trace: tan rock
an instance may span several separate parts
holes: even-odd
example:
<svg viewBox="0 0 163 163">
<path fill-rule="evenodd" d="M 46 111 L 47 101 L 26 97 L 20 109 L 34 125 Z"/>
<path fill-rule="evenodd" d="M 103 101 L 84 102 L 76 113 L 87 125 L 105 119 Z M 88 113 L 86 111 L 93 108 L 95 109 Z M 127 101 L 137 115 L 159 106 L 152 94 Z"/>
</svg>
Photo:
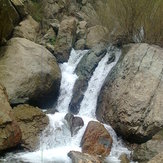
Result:
<svg viewBox="0 0 163 163">
<path fill-rule="evenodd" d="M 89 154 L 79 152 L 75 151 L 70 151 L 68 154 L 68 156 L 72 159 L 72 163 L 100 163 L 100 161 L 97 157 L 89 155 Z"/>
<path fill-rule="evenodd" d="M 135 142 L 141 143 L 151 139 L 153 135 L 157 133 L 163 126 L 163 99 L 162 101 L 163 95 L 163 49 L 157 46 L 153 46 L 146 44 L 132 44 L 134 45 L 127 46 L 126 49 L 128 48 L 128 52 L 125 52 L 122 56 L 119 62 L 112 70 L 109 74 L 99 96 L 98 100 L 98 104 L 96 114 L 99 120 L 101 120 L 106 123 L 109 123 L 118 134 L 121 135 L 130 141 Z"/>
<path fill-rule="evenodd" d="M 10 105 L 8 101 L 8 98 L 6 93 L 5 88 L 0 85 L 0 152 L 4 150 L 8 149 L 17 145 L 21 142 L 21 132 L 17 122 L 16 121 L 13 115 L 12 108 L 11 109 Z"/>
<path fill-rule="evenodd" d="M 47 49 L 42 46 L 23 38 L 13 38 L 8 42 L 7 46 L 0 48 L 0 81 L 6 88 L 9 98 L 10 103 L 17 104 L 31 101 L 40 103 L 40 102 L 44 103 L 50 100 L 50 96 L 54 101 L 58 93 L 60 85 L 61 75 L 60 70 L 55 58 Z"/>
<path fill-rule="evenodd" d="M 87 48 L 91 48 L 98 44 L 98 43 L 105 42 L 106 42 L 106 37 L 107 39 L 106 35 L 107 37 L 108 32 L 107 28 L 99 25 L 98 25 L 88 28 L 87 38 L 86 39 L 86 46 Z"/>
<path fill-rule="evenodd" d="M 56 42 L 54 48 L 54 54 L 56 57 L 58 62 L 63 62 L 68 61 L 69 56 L 73 45 L 75 40 L 77 25 L 76 19 L 73 17 L 69 17 L 65 19 L 61 22 L 61 24 L 60 25 L 58 34 Z"/>
<path fill-rule="evenodd" d="M 13 37 L 18 37 L 25 38 L 32 41 L 36 41 L 36 38 L 38 34 L 39 30 L 39 25 L 31 16 L 27 16 L 27 18 L 21 22 L 20 22 L 18 26 L 16 26 L 14 30 Z"/>
<path fill-rule="evenodd" d="M 15 116 L 18 123 L 20 127 L 22 134 L 22 139 L 21 146 L 29 150 L 33 150 L 37 148 L 40 144 L 40 136 L 41 132 L 45 129 L 49 122 L 49 120 L 47 116 L 37 107 L 33 107 L 29 105 L 19 105 L 13 109 L 14 116 Z"/>
<path fill-rule="evenodd" d="M 163 152 L 161 153 L 160 153 L 150 160 L 148 163 L 163 163 Z"/>
<path fill-rule="evenodd" d="M 112 144 L 112 139 L 110 135 L 103 125 L 101 123 L 94 121 L 90 121 L 88 124 L 84 134 L 81 141 L 82 152 L 99 157 L 101 157 L 103 158 L 109 155 L 111 150 Z"/>
</svg>

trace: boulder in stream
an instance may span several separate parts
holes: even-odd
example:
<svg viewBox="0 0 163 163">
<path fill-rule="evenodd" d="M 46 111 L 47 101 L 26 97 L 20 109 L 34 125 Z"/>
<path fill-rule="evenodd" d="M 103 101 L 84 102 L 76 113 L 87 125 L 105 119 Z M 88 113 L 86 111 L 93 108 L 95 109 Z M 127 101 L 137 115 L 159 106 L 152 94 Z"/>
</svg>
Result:
<svg viewBox="0 0 163 163">
<path fill-rule="evenodd" d="M 102 58 L 106 55 L 107 51 L 107 50 L 103 44 L 101 44 L 95 47 L 86 54 L 84 56 L 79 63 L 75 71 L 78 76 L 78 78 L 75 83 L 74 86 L 73 90 L 73 94 L 69 107 L 69 111 L 74 114 L 76 114 L 79 112 L 80 104 L 84 96 L 84 92 L 85 92 L 88 86 L 88 82 L 91 77 L 92 76 L 94 71 L 98 65 L 98 64 Z"/>
<path fill-rule="evenodd" d="M 111 149 L 113 140 L 109 133 L 104 126 L 104 125 L 96 121 L 90 121 L 88 124 L 84 134 L 81 141 L 82 152 L 87 153 L 91 155 L 93 155 L 103 159 L 110 154 Z"/>
<path fill-rule="evenodd" d="M 73 135 L 77 134 L 78 131 L 84 126 L 84 122 L 82 118 L 80 117 L 74 116 L 73 114 L 69 113 L 67 113 L 64 119 L 66 120 L 69 126 L 71 132 L 71 136 L 75 136 Z"/>
<path fill-rule="evenodd" d="M 122 55 L 118 63 L 111 71 L 108 75 L 102 88 L 100 94 L 98 98 L 96 114 L 97 118 L 101 121 L 110 124 L 116 132 L 124 138 L 131 142 L 142 143 L 147 141 L 163 127 L 163 84 L 163 49 L 157 46 L 140 43 L 141 44 L 132 44 L 124 47 L 123 51 L 125 51 Z"/>
<path fill-rule="evenodd" d="M 72 159 L 72 163 L 100 163 L 100 161 L 97 157 L 84 153 L 83 153 L 76 151 L 70 151 L 68 154 L 68 156 Z"/>
<path fill-rule="evenodd" d="M 22 139 L 21 146 L 26 149 L 32 151 L 36 149 L 40 144 L 40 135 L 42 131 L 46 128 L 49 123 L 49 120 L 47 116 L 37 107 L 34 107 L 26 104 L 24 105 L 20 105 L 16 107 L 14 107 L 13 112 L 14 116 L 15 116 L 18 123 L 20 127 L 22 134 Z"/>
</svg>

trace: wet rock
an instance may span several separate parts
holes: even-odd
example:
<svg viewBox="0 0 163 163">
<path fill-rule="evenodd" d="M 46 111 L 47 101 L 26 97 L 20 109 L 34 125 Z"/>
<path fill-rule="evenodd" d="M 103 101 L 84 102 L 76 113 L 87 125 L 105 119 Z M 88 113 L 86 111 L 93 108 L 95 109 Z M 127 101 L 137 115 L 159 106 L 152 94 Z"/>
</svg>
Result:
<svg viewBox="0 0 163 163">
<path fill-rule="evenodd" d="M 75 151 L 70 151 L 68 154 L 68 156 L 72 159 L 72 163 L 100 163 L 99 159 L 97 157 L 89 155 L 89 154 L 79 152 Z"/>
<path fill-rule="evenodd" d="M 36 41 L 36 39 L 39 29 L 39 24 L 30 16 L 29 15 L 26 19 L 19 23 L 19 25 L 15 27 L 13 35 L 13 37 L 18 37 L 25 38 L 32 41 Z"/>
<path fill-rule="evenodd" d="M 9 98 L 10 104 L 16 104 L 28 102 L 34 103 L 40 105 L 47 103 L 50 105 L 54 103 L 54 101 L 57 97 L 59 91 L 61 76 L 60 70 L 55 58 L 47 49 L 41 46 L 23 38 L 13 38 L 8 42 L 7 46 L 1 47 L 0 52 L 0 81 L 6 88 Z"/>
<path fill-rule="evenodd" d="M 71 132 L 71 136 L 72 136 L 76 135 L 79 130 L 84 126 L 84 122 L 82 118 L 80 117 L 74 116 L 73 114 L 69 113 L 67 113 L 64 119 L 66 120 L 69 126 Z"/>
<path fill-rule="evenodd" d="M 153 135 L 157 133 L 163 126 L 163 110 L 162 112 L 163 102 L 162 98 L 163 96 L 163 54 L 163 49 L 157 46 L 153 46 L 146 44 L 132 44 L 127 52 L 122 55 L 119 62 L 112 70 L 108 75 L 106 80 L 102 88 L 98 99 L 98 103 L 96 113 L 98 119 L 106 123 L 109 123 L 118 134 L 121 135 L 130 142 L 134 142 L 141 143 L 151 139 Z"/>
<path fill-rule="evenodd" d="M 13 110 L 14 116 L 15 116 L 18 123 L 20 127 L 22 134 L 22 139 L 21 146 L 31 151 L 35 150 L 40 144 L 40 136 L 41 132 L 45 129 L 49 122 L 49 120 L 47 116 L 37 107 L 34 107 L 26 104 L 24 105 L 20 105 L 14 108 Z"/>
<path fill-rule="evenodd" d="M 1 152 L 1 151 L 17 146 L 19 144 L 20 144 L 22 136 L 20 128 L 17 122 L 16 121 L 9 103 L 6 91 L 4 87 L 0 85 L 0 154 Z"/>
<path fill-rule="evenodd" d="M 101 123 L 94 121 L 90 121 L 88 124 L 84 134 L 81 141 L 82 152 L 102 158 L 104 158 L 109 155 L 111 150 L 112 144 L 112 139 L 110 135 L 103 125 Z"/>
<path fill-rule="evenodd" d="M 74 44 L 76 35 L 77 25 L 76 19 L 73 17 L 69 17 L 65 19 L 61 22 L 61 24 L 60 25 L 58 34 L 56 42 L 54 48 L 54 55 L 56 56 L 57 60 L 57 61 L 62 63 L 68 61 L 69 56 L 72 48 Z"/>
<path fill-rule="evenodd" d="M 0 23 L 1 21 L 0 28 L 0 45 L 6 42 L 6 40 L 10 37 L 15 25 L 17 25 L 19 23 L 20 19 L 20 17 L 15 8 L 10 1 L 11 0 L 1 0 L 0 3 Z"/>
<path fill-rule="evenodd" d="M 108 32 L 107 28 L 99 25 L 98 25 L 88 28 L 88 32 L 86 40 L 86 47 L 88 48 L 92 48 L 98 44 L 102 42 L 106 42 L 106 37 L 108 33 Z"/>
<path fill-rule="evenodd" d="M 70 112 L 74 113 L 72 114 L 76 114 L 79 112 L 80 104 L 84 96 L 84 92 L 85 92 L 88 86 L 88 82 L 92 75 L 95 69 L 98 65 L 99 61 L 104 57 L 107 51 L 105 47 L 102 45 L 100 45 L 95 47 L 86 54 L 85 55 L 81 60 L 78 65 L 75 71 L 78 76 L 79 77 L 75 83 L 73 90 L 73 94 L 69 107 Z"/>
</svg>

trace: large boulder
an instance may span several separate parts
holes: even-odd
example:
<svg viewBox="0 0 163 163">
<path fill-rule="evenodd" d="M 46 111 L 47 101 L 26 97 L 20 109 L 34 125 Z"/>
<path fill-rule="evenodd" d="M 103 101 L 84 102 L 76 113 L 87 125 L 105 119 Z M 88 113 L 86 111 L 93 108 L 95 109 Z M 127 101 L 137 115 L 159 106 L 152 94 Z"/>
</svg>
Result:
<svg viewBox="0 0 163 163">
<path fill-rule="evenodd" d="M 100 161 L 97 157 L 89 155 L 89 154 L 79 152 L 75 151 L 70 151 L 68 154 L 68 156 L 72 159 L 72 163 L 100 163 Z"/>
<path fill-rule="evenodd" d="M 15 147 L 17 145 L 21 142 L 21 137 L 22 137 L 20 129 L 17 122 L 16 121 L 13 115 L 12 108 L 10 106 L 6 92 L 6 90 L 0 84 L 0 152 L 9 148 Z"/>
<path fill-rule="evenodd" d="M 84 96 L 84 92 L 85 92 L 88 86 L 88 82 L 93 74 L 94 71 L 98 65 L 98 64 L 102 58 L 106 55 L 107 51 L 107 50 L 104 45 L 99 45 L 95 47 L 86 54 L 84 56 L 79 63 L 75 71 L 79 78 L 76 81 L 74 85 L 73 92 L 73 94 L 69 107 L 70 112 L 74 113 L 72 114 L 76 114 L 79 112 L 80 104 Z"/>
<path fill-rule="evenodd" d="M 61 24 L 60 25 L 58 34 L 54 48 L 54 55 L 56 56 L 57 60 L 57 61 L 62 63 L 68 61 L 70 53 L 75 41 L 77 27 L 77 23 L 75 18 L 73 17 L 69 17 L 65 19 L 61 22 Z"/>
<path fill-rule="evenodd" d="M 0 28 L 0 45 L 6 42 L 6 38 L 7 40 L 10 36 L 12 32 L 15 25 L 20 21 L 20 17 L 16 10 L 10 1 L 11 0 L 0 0 L 0 23 L 1 21 Z"/>
<path fill-rule="evenodd" d="M 108 75 L 106 80 L 102 88 L 99 96 L 96 114 L 98 119 L 102 121 L 110 124 L 117 133 L 132 142 L 137 142 L 139 143 L 147 141 L 163 127 L 163 99 L 162 101 L 163 95 L 163 49 L 157 46 L 145 44 L 133 44 L 123 49 L 124 51 L 119 62 L 112 70 Z"/>
<path fill-rule="evenodd" d="M 93 155 L 103 159 L 110 154 L 111 149 L 112 145 L 112 139 L 110 135 L 103 125 L 101 123 L 94 121 L 90 121 L 88 124 L 84 134 L 81 141 L 82 152 L 87 153 L 91 155 Z"/>
<path fill-rule="evenodd" d="M 16 26 L 13 33 L 13 37 L 18 37 L 25 38 L 32 41 L 36 41 L 36 39 L 39 29 L 39 25 L 31 16 L 27 16 L 26 19 L 25 19 L 21 22 L 20 22 L 18 26 Z"/>
<path fill-rule="evenodd" d="M 20 105 L 16 107 L 13 108 L 13 113 L 20 127 L 22 133 L 22 137 L 21 146 L 25 148 L 26 149 L 31 150 L 35 150 L 40 144 L 40 135 L 43 130 L 47 127 L 49 120 L 45 113 L 42 112 L 38 107 L 34 107 L 26 104 L 27 105 Z"/>
<path fill-rule="evenodd" d="M 56 61 L 55 57 L 45 48 L 26 39 L 22 38 L 13 38 L 8 42 L 7 46 L 2 47 L 0 50 L 0 81 L 6 88 L 9 98 L 10 104 L 15 104 L 29 102 L 35 102 L 39 104 L 48 102 L 51 99 L 53 103 L 58 93 L 60 84 L 61 76 L 60 70 Z"/>
<path fill-rule="evenodd" d="M 107 38 L 108 30 L 107 28 L 100 25 L 98 25 L 88 28 L 88 32 L 86 40 L 86 47 L 88 48 L 92 48 L 98 44 L 102 42 L 106 42 L 107 39 L 105 38 Z"/>
</svg>

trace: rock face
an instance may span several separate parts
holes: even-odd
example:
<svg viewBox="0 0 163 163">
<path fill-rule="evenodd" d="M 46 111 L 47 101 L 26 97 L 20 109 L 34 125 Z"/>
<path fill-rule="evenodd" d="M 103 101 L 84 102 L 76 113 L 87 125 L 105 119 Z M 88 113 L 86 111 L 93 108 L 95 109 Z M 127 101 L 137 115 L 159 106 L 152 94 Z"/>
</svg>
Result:
<svg viewBox="0 0 163 163">
<path fill-rule="evenodd" d="M 153 157 L 162 152 L 163 152 L 163 130 L 161 131 L 155 135 L 154 135 L 152 139 L 148 141 L 147 142 L 137 146 L 133 151 L 133 159 L 134 161 L 138 161 L 139 163 L 143 163 L 147 162 L 153 158 Z"/>
<path fill-rule="evenodd" d="M 1 21 L 0 28 L 0 45 L 6 42 L 6 38 L 7 40 L 10 36 L 12 32 L 14 27 L 20 20 L 20 19 L 19 15 L 14 7 L 10 1 L 11 0 L 1 0 L 0 3 L 0 23 Z"/>
<path fill-rule="evenodd" d="M 14 147 L 20 143 L 21 141 L 21 137 L 22 137 L 20 129 L 18 125 L 18 124 L 14 118 L 12 110 L 8 101 L 7 95 L 5 89 L 0 84 L 0 152 L 9 148 Z"/>
<path fill-rule="evenodd" d="M 84 122 L 82 118 L 80 117 L 74 116 L 73 114 L 69 113 L 67 113 L 65 117 L 65 119 L 67 122 L 69 126 L 71 132 L 71 136 L 75 136 L 73 135 L 77 134 L 78 131 L 84 126 Z"/>
<path fill-rule="evenodd" d="M 105 27 L 98 25 L 88 28 L 88 32 L 86 40 L 86 47 L 89 48 L 93 48 L 93 47 L 101 42 L 105 42 L 105 39 L 108 33 L 107 27 L 106 29 Z"/>
<path fill-rule="evenodd" d="M 84 56 L 79 63 L 75 71 L 78 76 L 79 77 L 75 83 L 73 90 L 73 94 L 69 107 L 70 112 L 74 113 L 72 114 L 76 114 L 79 112 L 80 104 L 84 96 L 84 92 L 85 92 L 88 86 L 88 82 L 92 75 L 95 69 L 98 65 L 99 61 L 104 57 L 107 52 L 107 49 L 100 45 L 95 47 L 86 54 Z"/>
<path fill-rule="evenodd" d="M 30 16 L 29 15 L 26 19 L 19 23 L 19 26 L 15 27 L 13 35 L 13 37 L 18 37 L 25 38 L 32 41 L 36 41 L 37 34 L 39 30 L 39 24 Z"/>
<path fill-rule="evenodd" d="M 162 101 L 163 95 L 163 50 L 159 47 L 155 46 L 151 46 L 147 44 L 135 44 L 128 47 L 128 52 L 122 56 L 118 64 L 113 68 L 111 72 L 108 76 L 103 86 L 100 94 L 98 100 L 98 104 L 96 114 L 99 120 L 110 124 L 117 133 L 125 138 L 130 141 L 139 143 L 147 141 L 149 139 L 163 127 L 163 99 Z"/>
<path fill-rule="evenodd" d="M 56 56 L 57 60 L 57 61 L 62 63 L 68 61 L 69 56 L 73 45 L 75 40 L 75 36 L 77 28 L 77 26 L 76 19 L 73 17 L 69 17 L 65 19 L 61 22 L 61 24 L 60 25 L 58 34 L 56 42 L 54 48 L 54 55 Z"/>
<path fill-rule="evenodd" d="M 68 156 L 72 159 L 72 163 L 100 163 L 99 159 L 94 156 L 92 156 L 88 154 L 75 151 L 70 151 L 68 154 Z"/>
<path fill-rule="evenodd" d="M 111 150 L 112 144 L 112 139 L 110 135 L 103 125 L 98 122 L 94 121 L 90 121 L 86 129 L 81 141 L 82 152 L 87 153 L 91 155 L 92 155 L 103 158 L 109 155 Z"/>
<path fill-rule="evenodd" d="M 35 102 L 39 104 L 41 102 L 45 103 L 48 99 L 52 98 L 53 102 L 59 90 L 61 76 L 60 71 L 55 58 L 51 53 L 42 46 L 41 46 L 23 38 L 13 38 L 8 42 L 7 46 L 0 48 L 0 81 L 6 88 L 9 98 L 10 104 L 15 104 L 27 102 Z"/>
<path fill-rule="evenodd" d="M 33 150 L 37 148 L 39 146 L 40 140 L 40 134 L 45 128 L 48 124 L 49 120 L 48 118 L 39 108 L 30 106 L 31 105 L 19 105 L 13 109 L 14 116 L 15 116 L 18 123 L 20 127 L 22 134 L 22 139 L 21 146 L 29 150 Z"/>
<path fill-rule="evenodd" d="M 150 160 L 148 163 L 162 163 L 163 161 L 163 152 L 161 153 L 160 153 Z"/>
</svg>

